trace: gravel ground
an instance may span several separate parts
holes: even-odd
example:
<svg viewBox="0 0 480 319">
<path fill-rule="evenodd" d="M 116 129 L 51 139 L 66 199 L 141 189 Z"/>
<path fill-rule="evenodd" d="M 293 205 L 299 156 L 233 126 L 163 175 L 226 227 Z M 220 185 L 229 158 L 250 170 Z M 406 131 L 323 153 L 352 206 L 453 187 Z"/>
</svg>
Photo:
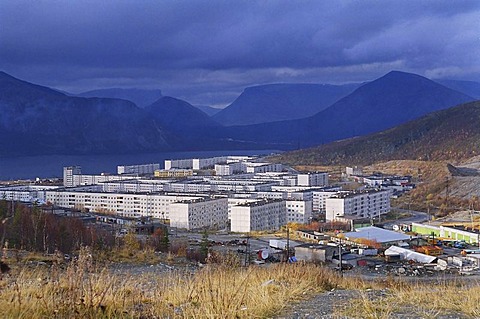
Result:
<svg viewBox="0 0 480 319">
<path fill-rule="evenodd" d="M 301 301 L 290 306 L 280 315 L 274 319 L 356 319 L 365 318 L 360 315 L 356 316 L 349 315 L 349 316 L 344 315 L 345 311 L 353 300 L 361 298 L 360 292 L 353 290 L 334 290 L 319 294 L 308 300 Z M 389 314 L 378 314 L 369 318 L 413 319 L 419 319 L 423 318 L 428 319 L 434 318 L 439 319 L 461 319 L 470 317 L 454 312 L 446 314 L 439 314 L 433 311 L 429 313 L 421 312 L 414 308 L 406 307 Z M 389 293 L 388 290 L 371 290 L 366 292 L 367 297 L 371 300 L 384 296 Z"/>
</svg>

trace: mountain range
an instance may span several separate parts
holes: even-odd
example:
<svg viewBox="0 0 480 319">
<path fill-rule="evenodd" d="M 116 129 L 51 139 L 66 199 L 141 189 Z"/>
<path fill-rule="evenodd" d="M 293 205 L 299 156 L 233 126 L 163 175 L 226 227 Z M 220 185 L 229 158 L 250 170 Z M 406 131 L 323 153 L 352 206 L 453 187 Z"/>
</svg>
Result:
<svg viewBox="0 0 480 319">
<path fill-rule="evenodd" d="M 131 102 L 124 100 L 112 99 L 71 97 L 51 89 L 19 80 L 3 72 L 0 72 L 0 137 L 0 156 L 14 155 L 63 154 L 109 153 L 160 150 L 167 150 L 171 148 L 165 137 L 165 132 L 144 112 Z"/>
<path fill-rule="evenodd" d="M 187 102 L 171 97 L 161 96 L 150 104 L 140 106 L 124 94 L 123 99 L 69 96 L 56 90 L 19 80 L 0 71 L 0 137 L 0 156 L 50 154 L 125 153 L 176 150 L 292 149 L 317 145 L 381 131 L 415 119 L 429 113 L 474 100 L 475 98 L 415 74 L 394 71 L 374 81 L 362 84 L 342 86 L 281 84 L 260 86 L 246 89 L 225 111 L 233 112 L 232 122 L 243 122 L 246 114 L 260 118 L 253 113 L 268 101 L 279 101 L 278 110 L 285 108 L 282 116 L 288 116 L 288 105 L 292 106 L 288 120 L 247 125 L 224 126 L 216 120 L 217 116 L 211 118 Z M 325 109 L 325 103 L 317 107 L 322 110 L 309 117 L 296 119 L 298 108 L 291 105 L 310 105 L 303 110 L 309 109 L 320 96 L 332 96 L 336 94 L 340 97 Z M 277 113 L 273 102 L 263 113 L 271 118 Z M 471 86 L 463 85 L 462 91 Z M 307 92 L 303 99 L 300 92 Z"/>
<path fill-rule="evenodd" d="M 347 139 L 312 148 L 284 153 L 276 157 L 277 161 L 298 165 L 353 165 L 351 164 L 367 165 L 377 162 L 396 160 L 462 160 L 480 155 L 480 101 L 476 101 L 428 114 L 420 118 L 387 130 L 369 135 Z"/>
<path fill-rule="evenodd" d="M 226 126 L 255 124 L 262 123 L 304 118 L 313 115 L 326 108 L 343 97 L 349 94 L 362 84 L 331 85 L 325 84 L 271 84 L 246 88 L 238 98 L 231 104 L 213 116 L 216 121 Z"/>
<path fill-rule="evenodd" d="M 372 133 L 387 129 L 414 119 L 431 112 L 475 100 L 474 98 L 444 86 L 419 75 L 396 71 L 392 71 L 382 77 L 361 86 L 350 94 L 336 102 L 326 109 L 310 117 L 301 119 L 252 125 L 227 127 L 224 133 L 231 138 L 260 143 L 277 143 L 285 148 L 303 148 L 338 140 Z"/>
<path fill-rule="evenodd" d="M 150 90 L 131 88 L 132 89 L 112 88 L 104 89 L 93 90 L 81 93 L 74 95 L 80 97 L 89 97 L 108 98 L 121 99 L 130 101 L 136 104 L 138 107 L 143 108 L 150 105 L 162 97 L 162 93 L 161 90 Z"/>
</svg>

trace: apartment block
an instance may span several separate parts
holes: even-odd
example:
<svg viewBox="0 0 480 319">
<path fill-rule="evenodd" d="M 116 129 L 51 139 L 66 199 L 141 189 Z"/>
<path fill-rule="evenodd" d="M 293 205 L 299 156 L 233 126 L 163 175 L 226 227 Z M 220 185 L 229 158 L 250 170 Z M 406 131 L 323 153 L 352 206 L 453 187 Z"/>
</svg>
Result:
<svg viewBox="0 0 480 319">
<path fill-rule="evenodd" d="M 169 215 L 170 223 L 172 227 L 182 228 L 190 230 L 193 229 L 212 228 L 217 229 L 222 229 L 226 227 L 228 222 L 228 198 L 196 198 L 192 199 L 184 200 L 170 204 L 170 211 Z"/>
<path fill-rule="evenodd" d="M 286 216 L 287 222 L 291 222 L 303 224 L 307 224 L 310 222 L 312 215 L 312 201 L 308 200 L 288 200 L 285 202 L 286 206 Z"/>
<path fill-rule="evenodd" d="M 170 208 L 170 204 L 179 201 L 199 198 L 196 196 L 176 195 L 141 193 L 116 193 L 94 192 L 75 190 L 54 190 L 52 191 L 46 191 L 46 201 L 61 207 L 115 214 L 121 214 L 126 217 L 133 216 L 149 216 L 161 219 L 169 219 Z"/>
<path fill-rule="evenodd" d="M 387 190 L 368 190 L 370 191 L 358 192 L 339 193 L 331 197 L 326 199 L 326 220 L 333 220 L 344 217 L 355 218 L 377 218 L 384 214 L 388 213 L 390 210 L 390 200 L 391 192 Z"/>
<path fill-rule="evenodd" d="M 129 165 L 121 165 L 117 166 L 117 174 L 121 175 L 122 174 L 146 175 L 150 175 L 154 174 L 155 170 L 159 170 L 160 168 L 160 164 L 156 163 L 151 164 Z"/>
<path fill-rule="evenodd" d="M 297 185 L 300 186 L 308 186 L 323 187 L 328 185 L 328 173 L 324 172 L 316 172 L 314 173 L 310 173 L 298 174 L 297 177 Z"/>
<path fill-rule="evenodd" d="M 260 200 L 253 202 L 248 202 L 231 207 L 231 232 L 249 232 L 253 231 L 276 230 L 280 229 L 281 226 L 286 224 L 286 205 L 284 200 L 264 200 Z"/>
</svg>

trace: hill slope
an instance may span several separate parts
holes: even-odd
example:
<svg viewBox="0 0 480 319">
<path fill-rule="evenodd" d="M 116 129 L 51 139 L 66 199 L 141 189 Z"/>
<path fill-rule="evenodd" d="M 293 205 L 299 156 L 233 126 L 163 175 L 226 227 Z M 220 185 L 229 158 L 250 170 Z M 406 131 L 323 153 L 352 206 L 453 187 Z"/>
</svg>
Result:
<svg viewBox="0 0 480 319">
<path fill-rule="evenodd" d="M 216 114 L 222 110 L 223 109 L 215 108 L 210 106 L 200 105 L 196 105 L 194 106 L 203 112 L 210 116 L 212 116 Z"/>
<path fill-rule="evenodd" d="M 212 117 L 216 120 L 224 125 L 244 125 L 270 122 L 303 118 L 310 116 L 324 109 L 356 89 L 361 84 L 337 85 L 315 84 L 270 84 L 246 88 L 240 96 L 231 104 Z"/>
<path fill-rule="evenodd" d="M 280 161 L 298 165 L 302 164 L 309 165 L 313 164 L 322 165 L 366 165 L 376 162 L 405 159 L 420 160 L 460 160 L 472 157 L 480 154 L 480 100 L 444 110 L 431 113 L 421 118 L 382 132 L 366 136 L 339 141 L 313 148 L 285 153 L 275 158 Z"/>
<path fill-rule="evenodd" d="M 151 104 L 163 96 L 162 95 L 161 90 L 128 89 L 114 88 L 108 89 L 101 89 L 84 92 L 76 95 L 76 96 L 81 97 L 87 97 L 110 98 L 121 99 L 130 101 L 134 103 L 139 107 L 143 108 Z"/>
<path fill-rule="evenodd" d="M 403 72 L 393 71 L 384 76 L 360 87 L 328 108 L 311 117 L 298 120 L 276 122 L 245 126 L 236 126 L 228 128 L 229 138 L 266 143 L 282 143 L 287 148 L 307 147 L 333 141 L 380 131 L 414 119 L 431 112 L 443 109 L 474 100 L 473 98 L 448 88 L 421 76 Z"/>
<path fill-rule="evenodd" d="M 164 131 L 140 109 L 129 101 L 112 99 L 71 97 L 51 89 L 19 80 L 3 72 L 0 72 L 0 142 L 1 156 L 17 155 L 58 154 L 112 153 L 171 149 L 165 138 Z"/>
<path fill-rule="evenodd" d="M 470 81 L 448 80 L 438 80 L 437 82 L 445 86 L 473 97 L 477 99 L 480 99 L 480 83 L 478 82 Z"/>
<path fill-rule="evenodd" d="M 190 150 L 196 150 L 222 148 L 225 146 L 225 141 L 218 137 L 214 136 L 207 138 L 207 132 L 221 126 L 206 114 L 197 108 L 185 101 L 171 97 L 163 97 L 145 109 L 160 126 L 165 128 L 170 132 L 169 137 L 169 141 L 173 142 L 179 148 Z"/>
</svg>

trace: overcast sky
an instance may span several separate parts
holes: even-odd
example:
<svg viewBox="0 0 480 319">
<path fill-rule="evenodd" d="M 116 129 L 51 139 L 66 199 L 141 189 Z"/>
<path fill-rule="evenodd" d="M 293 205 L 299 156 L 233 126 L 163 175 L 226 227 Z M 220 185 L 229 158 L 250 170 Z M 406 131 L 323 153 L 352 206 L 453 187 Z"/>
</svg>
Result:
<svg viewBox="0 0 480 319">
<path fill-rule="evenodd" d="M 0 0 L 0 69 L 14 76 L 28 81 L 77 93 L 98 88 L 116 87 L 159 88 L 164 94 L 182 98 L 193 104 L 221 106 L 231 103 L 247 86 L 280 82 L 341 83 L 372 80 L 392 70 L 401 70 L 435 78 L 462 79 L 480 81 L 480 1 L 419 1 L 415 0 L 381 1 L 182 1 L 176 0 L 132 1 L 38 1 Z"/>
</svg>

